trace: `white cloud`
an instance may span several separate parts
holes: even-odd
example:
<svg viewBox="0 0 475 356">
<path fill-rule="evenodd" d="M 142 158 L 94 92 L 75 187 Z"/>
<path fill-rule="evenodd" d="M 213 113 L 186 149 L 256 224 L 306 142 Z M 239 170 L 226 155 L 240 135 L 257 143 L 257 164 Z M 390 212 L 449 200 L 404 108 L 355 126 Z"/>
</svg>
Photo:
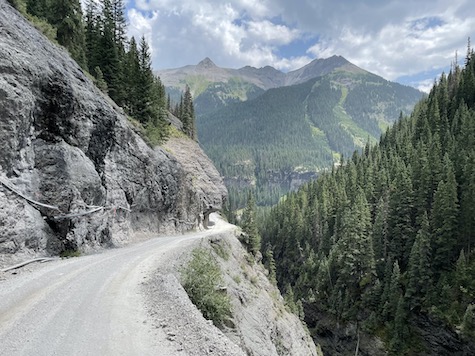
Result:
<svg viewBox="0 0 475 356">
<path fill-rule="evenodd" d="M 415 87 L 421 91 L 426 92 L 424 93 L 429 93 L 435 83 L 435 79 L 426 79 L 417 83 L 413 83 Z"/>
<path fill-rule="evenodd" d="M 143 34 L 152 41 L 154 67 L 159 68 L 168 68 L 197 63 L 205 57 L 209 57 L 219 65 L 225 67 L 260 66 L 271 65 L 282 70 L 292 70 L 305 64 L 313 58 L 323 58 L 338 54 L 363 68 L 392 80 L 437 68 L 443 68 L 450 64 L 457 50 L 464 54 L 467 38 L 475 28 L 475 3 L 470 0 L 422 0 L 407 2 L 396 0 L 342 0 L 337 2 L 333 0 L 231 0 L 224 2 L 219 0 L 135 0 L 135 9 L 129 10 L 130 34 L 139 37 Z M 308 48 L 299 48 L 292 52 L 295 44 L 304 43 L 305 36 L 312 36 L 319 39 L 313 43 L 306 43 Z"/>
<path fill-rule="evenodd" d="M 310 62 L 312 59 L 307 56 L 297 56 L 299 57 L 283 58 L 275 59 L 273 63 L 275 68 L 286 72 L 294 70 L 301 68 Z"/>
<path fill-rule="evenodd" d="M 398 20 L 368 30 L 366 26 L 343 26 L 340 30 L 336 30 L 325 40 L 317 43 L 309 49 L 309 52 L 317 57 L 326 57 L 332 54 L 340 54 L 357 65 L 390 80 L 395 80 L 399 78 L 437 69 L 441 71 L 449 65 L 455 56 L 455 51 L 462 52 L 466 46 L 466 40 L 470 33 L 475 27 L 475 18 L 468 16 L 464 18 L 456 16 L 457 6 L 452 8 L 449 6 L 442 11 L 425 13 L 422 17 L 422 11 L 414 11 L 413 15 L 404 16 Z M 427 86 L 433 84 L 433 78 L 426 78 L 423 82 L 410 84 L 426 90 Z"/>
<path fill-rule="evenodd" d="M 196 63 L 207 56 L 213 59 L 219 65 L 231 67 L 237 67 L 249 64 L 256 66 L 273 65 L 282 59 L 274 54 L 278 46 L 289 43 L 299 37 L 299 31 L 284 24 L 273 23 L 270 19 L 264 17 L 270 13 L 264 1 L 256 0 L 237 0 L 225 3 L 215 0 L 202 1 L 200 2 L 184 0 L 169 1 L 137 0 L 136 7 L 139 11 L 133 9 L 129 10 L 130 33 L 137 36 L 141 31 L 153 40 L 153 47 L 158 50 L 153 54 L 155 67 L 174 67 Z M 153 16 L 143 14 L 148 12 L 153 12 Z"/>
<path fill-rule="evenodd" d="M 256 18 L 263 18 L 271 15 L 272 13 L 270 9 L 271 6 L 270 1 L 264 0 L 236 0 L 235 3 L 237 8 L 243 9 L 253 17 Z"/>
<path fill-rule="evenodd" d="M 286 26 L 272 23 L 268 19 L 263 21 L 249 21 L 247 31 L 247 36 L 253 38 L 256 42 L 261 41 L 268 43 L 272 43 L 278 45 L 287 44 L 298 38 L 300 34 L 300 31 L 290 28 Z"/>
</svg>

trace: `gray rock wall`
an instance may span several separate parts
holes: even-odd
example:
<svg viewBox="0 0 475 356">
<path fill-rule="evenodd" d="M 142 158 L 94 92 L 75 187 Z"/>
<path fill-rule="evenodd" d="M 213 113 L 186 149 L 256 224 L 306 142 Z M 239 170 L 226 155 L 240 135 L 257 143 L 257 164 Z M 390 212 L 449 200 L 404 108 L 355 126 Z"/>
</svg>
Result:
<svg viewBox="0 0 475 356">
<path fill-rule="evenodd" d="M 100 92 L 64 50 L 52 44 L 34 28 L 4 0 L 0 0 L 0 183 L 0 233 L 0 253 L 15 253 L 25 251 L 58 253 L 66 249 L 88 250 L 95 247 L 121 244 L 127 242 L 133 233 L 139 231 L 157 233 L 181 231 L 196 227 L 208 209 L 220 209 L 226 194 L 223 182 L 209 160 L 200 172 L 205 188 L 192 185 L 187 177 L 190 167 L 185 167 L 171 154 L 160 148 L 151 149 L 135 132 L 119 108 Z M 57 207 L 57 209 L 47 208 L 23 199 L 3 184 L 7 185 L 32 200 Z M 81 216 L 64 218 L 67 214 L 79 214 L 93 210 L 97 212 Z M 196 146 L 189 156 L 203 154 Z"/>
</svg>

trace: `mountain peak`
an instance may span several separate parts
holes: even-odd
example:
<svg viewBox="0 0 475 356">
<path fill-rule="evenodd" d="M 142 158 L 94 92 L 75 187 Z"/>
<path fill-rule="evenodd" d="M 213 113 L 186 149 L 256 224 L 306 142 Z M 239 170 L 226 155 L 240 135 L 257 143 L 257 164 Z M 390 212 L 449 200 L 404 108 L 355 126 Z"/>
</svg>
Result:
<svg viewBox="0 0 475 356">
<path fill-rule="evenodd" d="M 334 68 L 347 64 L 351 64 L 350 62 L 343 57 L 338 55 L 333 55 L 333 56 L 326 58 L 319 58 L 315 59 L 308 64 L 304 67 L 302 68 L 308 67 L 317 66 L 320 68 L 329 68 L 334 67 Z"/>
<path fill-rule="evenodd" d="M 206 58 L 199 62 L 197 66 L 201 68 L 211 68 L 216 67 L 215 63 L 208 57 L 206 57 Z"/>
<path fill-rule="evenodd" d="M 347 71 L 358 72 L 363 70 L 358 67 L 354 65 L 343 57 L 338 55 L 334 55 L 328 58 L 319 58 L 315 59 L 303 67 L 299 69 L 287 73 L 286 80 L 286 85 L 291 85 L 301 83 L 313 78 L 325 75 L 335 70 L 339 69 L 343 69 Z"/>
</svg>

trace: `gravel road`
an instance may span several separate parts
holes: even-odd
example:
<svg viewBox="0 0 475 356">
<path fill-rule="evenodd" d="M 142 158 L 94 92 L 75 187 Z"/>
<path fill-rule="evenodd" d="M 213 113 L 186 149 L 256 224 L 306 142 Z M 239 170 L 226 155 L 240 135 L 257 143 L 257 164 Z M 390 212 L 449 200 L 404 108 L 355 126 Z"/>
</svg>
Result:
<svg viewBox="0 0 475 356">
<path fill-rule="evenodd" d="M 213 228 L 209 230 L 185 235 L 155 238 L 122 248 L 107 250 L 102 253 L 64 260 L 53 261 L 14 275 L 10 272 L 5 272 L 0 283 L 0 355 L 144 355 L 180 355 L 191 354 L 184 348 L 173 344 L 173 339 L 167 329 L 157 326 L 157 320 L 173 320 L 173 315 L 152 315 L 147 304 L 147 284 L 160 273 L 161 268 L 166 269 L 165 263 L 186 248 L 195 244 L 204 237 L 229 230 L 233 227 L 218 219 Z"/>
</svg>

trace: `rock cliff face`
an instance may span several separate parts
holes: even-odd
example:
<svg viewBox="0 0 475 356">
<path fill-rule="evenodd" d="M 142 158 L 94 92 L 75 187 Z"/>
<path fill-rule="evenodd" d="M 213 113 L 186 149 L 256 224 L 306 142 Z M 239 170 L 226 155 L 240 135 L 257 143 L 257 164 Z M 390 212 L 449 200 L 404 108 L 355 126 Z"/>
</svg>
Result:
<svg viewBox="0 0 475 356">
<path fill-rule="evenodd" d="M 191 173 L 199 176 L 200 186 L 190 184 L 190 165 L 184 165 L 171 153 L 159 148 L 151 149 L 134 130 L 119 108 L 100 92 L 64 50 L 52 44 L 35 29 L 4 0 L 0 0 L 0 254 L 30 251 L 56 253 L 66 250 L 87 250 L 98 246 L 124 244 L 134 232 L 141 231 L 156 233 L 182 231 L 198 226 L 209 212 L 220 208 L 227 192 L 221 179 L 209 160 L 200 159 L 200 171 Z M 187 154 L 190 160 L 204 155 L 195 144 Z"/>
<path fill-rule="evenodd" d="M 194 198 L 187 201 L 195 201 L 201 203 L 201 206 L 197 207 L 201 213 L 199 218 L 201 223 L 207 228 L 209 214 L 218 210 L 222 207 L 223 199 L 227 194 L 227 190 L 223 182 L 221 177 L 211 161 L 201 149 L 196 142 L 185 137 L 171 137 L 162 147 L 173 156 L 180 163 L 183 168 L 185 173 L 184 180 L 185 185 L 190 188 Z"/>
</svg>

